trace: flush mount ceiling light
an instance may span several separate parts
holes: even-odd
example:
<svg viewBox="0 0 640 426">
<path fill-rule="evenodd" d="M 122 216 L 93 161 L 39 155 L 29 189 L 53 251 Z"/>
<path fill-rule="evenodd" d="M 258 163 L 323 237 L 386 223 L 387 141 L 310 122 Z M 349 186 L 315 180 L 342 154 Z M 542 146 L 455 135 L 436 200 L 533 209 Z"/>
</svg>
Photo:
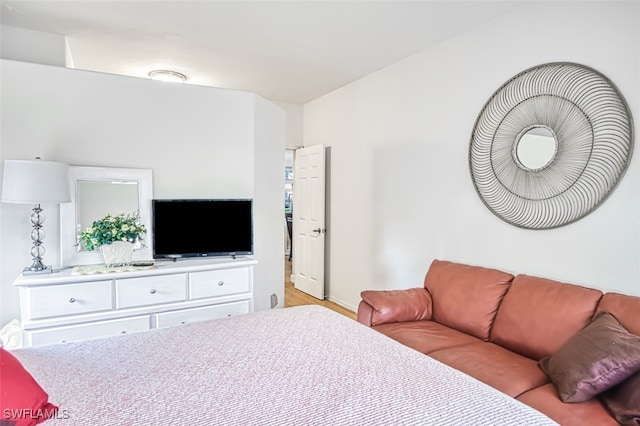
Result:
<svg viewBox="0 0 640 426">
<path fill-rule="evenodd" d="M 181 83 L 185 82 L 187 78 L 184 74 L 175 71 L 167 70 L 155 70 L 148 73 L 150 79 L 168 82 L 174 82 Z"/>
</svg>

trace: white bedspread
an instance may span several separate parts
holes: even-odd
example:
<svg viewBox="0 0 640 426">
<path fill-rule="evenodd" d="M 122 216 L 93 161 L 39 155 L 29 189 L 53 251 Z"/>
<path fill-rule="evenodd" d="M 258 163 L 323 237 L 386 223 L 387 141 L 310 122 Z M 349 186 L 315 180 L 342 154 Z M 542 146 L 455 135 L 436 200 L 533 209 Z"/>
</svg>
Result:
<svg viewBox="0 0 640 426">
<path fill-rule="evenodd" d="M 50 419 L 45 425 L 408 425 L 543 425 L 556 424 L 542 414 L 468 376 L 398 343 L 352 320 L 317 305 L 268 311 L 122 336 L 13 351 L 50 395 L 50 401 L 60 406 L 69 419 Z"/>
</svg>

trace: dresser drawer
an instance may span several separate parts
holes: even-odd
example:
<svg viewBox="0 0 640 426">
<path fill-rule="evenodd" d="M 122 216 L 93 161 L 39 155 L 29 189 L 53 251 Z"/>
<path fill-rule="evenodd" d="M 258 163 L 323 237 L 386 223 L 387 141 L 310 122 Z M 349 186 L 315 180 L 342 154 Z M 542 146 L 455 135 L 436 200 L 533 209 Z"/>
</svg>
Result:
<svg viewBox="0 0 640 426">
<path fill-rule="evenodd" d="M 250 280 L 248 268 L 236 268 L 234 269 L 218 270 L 197 272 L 193 272 L 189 274 L 190 295 L 191 299 L 195 299 L 213 297 L 241 293 L 250 291 Z"/>
<path fill-rule="evenodd" d="M 120 280 L 116 280 L 116 304 L 118 309 L 125 308 L 182 301 L 186 300 L 186 274 L 173 274 L 169 275 L 135 278 L 129 278 Z"/>
<path fill-rule="evenodd" d="M 83 340 L 94 338 L 103 337 L 142 331 L 150 329 L 150 319 L 148 315 L 128 318 L 120 319 L 74 325 L 36 330 L 29 330 L 25 331 L 25 346 L 37 346 Z"/>
<path fill-rule="evenodd" d="M 155 316 L 157 327 L 165 327 L 213 319 L 223 318 L 224 317 L 243 314 L 250 312 L 250 300 L 231 303 L 187 309 L 157 314 Z"/>
<path fill-rule="evenodd" d="M 34 287 L 20 290 L 25 297 L 25 319 L 36 319 L 56 316 L 81 314 L 112 309 L 112 281 L 102 281 L 39 287 Z"/>
</svg>

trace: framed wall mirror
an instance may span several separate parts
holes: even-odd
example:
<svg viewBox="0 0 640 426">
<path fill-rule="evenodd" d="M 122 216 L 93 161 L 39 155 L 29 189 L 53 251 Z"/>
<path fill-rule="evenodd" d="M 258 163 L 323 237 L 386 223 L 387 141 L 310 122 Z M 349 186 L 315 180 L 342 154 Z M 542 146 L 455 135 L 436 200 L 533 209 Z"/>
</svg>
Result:
<svg viewBox="0 0 640 426">
<path fill-rule="evenodd" d="M 71 202 L 60 205 L 61 259 L 64 266 L 95 264 L 104 263 L 100 250 L 89 251 L 79 243 L 79 234 L 97 220 L 108 214 L 116 215 L 122 213 L 129 214 L 138 211 L 141 223 L 148 229 L 143 239 L 134 252 L 133 260 L 152 259 L 151 201 L 153 197 L 151 170 L 141 169 L 71 166 L 69 171 Z"/>
</svg>

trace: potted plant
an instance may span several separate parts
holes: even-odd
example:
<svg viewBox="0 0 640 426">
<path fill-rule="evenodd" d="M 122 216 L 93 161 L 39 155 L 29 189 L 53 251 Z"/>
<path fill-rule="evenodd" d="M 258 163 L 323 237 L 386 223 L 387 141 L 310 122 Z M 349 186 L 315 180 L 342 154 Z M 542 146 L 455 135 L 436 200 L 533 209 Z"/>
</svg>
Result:
<svg viewBox="0 0 640 426">
<path fill-rule="evenodd" d="M 141 241 L 141 237 L 147 232 L 145 226 L 139 223 L 139 215 L 137 212 L 130 214 L 121 213 L 117 215 L 107 214 L 104 218 L 94 221 L 93 224 L 80 234 L 79 239 L 84 248 L 88 250 L 93 250 L 100 248 L 105 259 L 106 266 L 117 266 L 126 265 L 130 263 L 135 245 Z"/>
</svg>

